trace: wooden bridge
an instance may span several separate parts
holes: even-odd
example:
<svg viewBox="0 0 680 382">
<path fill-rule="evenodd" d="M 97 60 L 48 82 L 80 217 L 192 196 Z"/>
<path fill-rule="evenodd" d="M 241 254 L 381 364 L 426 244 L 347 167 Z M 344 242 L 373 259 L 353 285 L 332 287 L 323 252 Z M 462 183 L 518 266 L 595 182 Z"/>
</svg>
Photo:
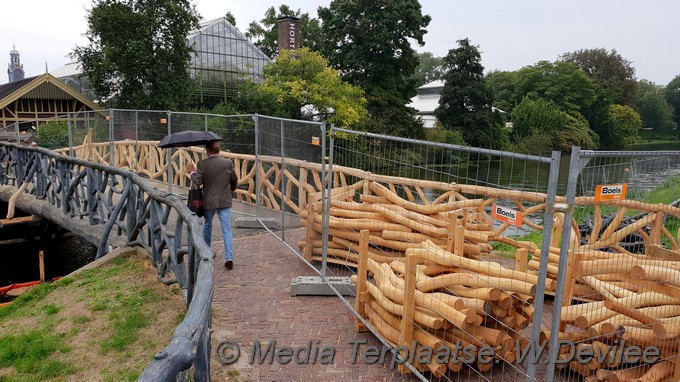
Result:
<svg viewBox="0 0 680 382">
<path fill-rule="evenodd" d="M 680 208 L 623 199 L 599 203 L 592 197 L 576 197 L 570 205 L 565 197 L 557 196 L 554 201 L 543 193 L 379 175 L 358 169 L 272 156 L 222 152 L 233 161 L 240 180 L 236 198 L 242 204 L 299 217 L 307 235 L 298 244 L 305 261 L 321 261 L 325 249 L 328 262 L 358 269 L 357 330 L 371 329 L 393 345 L 408 345 L 411 339 L 433 344 L 453 343 L 457 338 L 472 344 L 494 344 L 505 362 L 513 364 L 511 339 L 529 341 L 528 327 L 535 320 L 533 303 L 542 268 L 547 274 L 545 293 L 555 292 L 564 227 L 572 231 L 567 247 L 570 261 L 564 271 L 569 282 L 563 295 L 563 326 L 560 331 L 543 330 L 541 340 L 555 335 L 589 346 L 605 346 L 619 335 L 621 325 L 631 342 L 664 344 L 668 361 L 675 365 L 678 343 L 663 342 L 676 337 L 677 316 L 637 310 L 648 306 L 680 306 L 680 281 L 661 278 L 662 272 L 677 272 L 680 249 L 679 232 L 671 232 L 666 223 L 669 217 L 680 219 Z M 186 189 L 190 181 L 186 169 L 205 156 L 201 148 L 175 149 L 171 153 L 158 147 L 156 141 L 122 141 L 94 143 L 90 132 L 80 146 L 53 151 L 0 144 L 0 161 L 6 161 L 0 176 L 0 197 L 26 192 L 16 199 L 36 215 L 64 221 L 67 228 L 79 234 L 93 235 L 90 225 L 100 226 L 99 257 L 113 241 L 149 249 L 162 283 L 178 283 L 185 292 L 190 314 L 178 328 L 172 343 L 148 367 L 141 380 L 161 375 L 173 376 L 193 365 L 198 380 L 207 373 L 209 311 L 212 298 L 212 251 L 204 244 L 196 217 L 190 214 L 179 197 L 161 191 L 152 184 Z M 500 204 L 522 213 L 518 224 L 539 232 L 547 228 L 548 250 L 510 234 L 513 223 L 495 223 L 490 206 Z M 564 218 L 575 208 L 587 208 L 593 215 L 593 234 L 583 240 L 577 220 Z M 587 378 L 619 372 L 610 364 L 589 365 L 568 364 L 575 371 Z M 515 247 L 516 259 L 511 265 L 491 259 L 494 242 Z M 415 368 L 437 376 L 460 371 L 463 365 L 414 364 Z M 644 239 L 644 253 L 634 253 L 619 244 L 633 233 Z M 414 325 L 453 334 L 440 337 L 414 329 Z M 638 213 L 636 223 L 620 225 L 631 210 Z M 571 306 L 573 297 L 594 302 Z M 612 219 L 604 219 L 602 210 L 615 211 Z M 647 302 L 630 304 L 636 296 Z M 654 323 L 653 337 L 645 330 Z"/>
</svg>

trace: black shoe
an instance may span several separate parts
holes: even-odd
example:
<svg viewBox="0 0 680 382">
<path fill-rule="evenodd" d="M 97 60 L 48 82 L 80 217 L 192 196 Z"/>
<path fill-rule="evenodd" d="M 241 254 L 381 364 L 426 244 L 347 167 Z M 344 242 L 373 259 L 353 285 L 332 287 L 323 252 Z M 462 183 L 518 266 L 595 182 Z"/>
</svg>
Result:
<svg viewBox="0 0 680 382">
<path fill-rule="evenodd" d="M 225 262 L 225 268 L 228 268 L 226 269 L 231 270 L 233 267 L 233 261 L 228 260 L 228 261 Z"/>
</svg>

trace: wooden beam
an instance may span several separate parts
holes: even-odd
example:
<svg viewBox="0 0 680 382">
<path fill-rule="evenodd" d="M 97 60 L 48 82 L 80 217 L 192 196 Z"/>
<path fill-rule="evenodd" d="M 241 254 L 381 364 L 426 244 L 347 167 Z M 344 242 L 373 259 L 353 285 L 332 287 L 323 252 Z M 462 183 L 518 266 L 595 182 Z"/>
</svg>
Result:
<svg viewBox="0 0 680 382">
<path fill-rule="evenodd" d="M 19 224 L 24 224 L 29 222 L 38 221 L 40 220 L 40 218 L 36 216 L 32 215 L 31 216 L 19 217 L 8 219 L 0 219 L 0 228 L 7 226 Z"/>
<path fill-rule="evenodd" d="M 41 282 L 45 282 L 45 273 L 44 254 L 44 250 L 39 250 L 39 270 L 40 280 Z"/>
</svg>

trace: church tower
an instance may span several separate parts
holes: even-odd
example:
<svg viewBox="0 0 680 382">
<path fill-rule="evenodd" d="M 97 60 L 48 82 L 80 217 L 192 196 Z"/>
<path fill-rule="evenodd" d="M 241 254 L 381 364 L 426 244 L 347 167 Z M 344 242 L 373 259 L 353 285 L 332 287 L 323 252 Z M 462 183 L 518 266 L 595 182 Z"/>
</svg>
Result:
<svg viewBox="0 0 680 382">
<path fill-rule="evenodd" d="M 10 52 L 10 62 L 8 65 L 8 70 L 7 70 L 9 82 L 10 83 L 18 81 L 24 79 L 25 75 L 24 71 L 23 66 L 20 62 L 20 54 L 15 48 L 13 43 L 13 48 Z"/>
</svg>

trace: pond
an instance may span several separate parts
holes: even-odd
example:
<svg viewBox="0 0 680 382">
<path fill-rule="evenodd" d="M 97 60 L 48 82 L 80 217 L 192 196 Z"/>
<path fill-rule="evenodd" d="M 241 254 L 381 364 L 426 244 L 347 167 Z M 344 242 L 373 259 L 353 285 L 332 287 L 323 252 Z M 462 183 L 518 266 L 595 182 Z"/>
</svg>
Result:
<svg viewBox="0 0 680 382">
<path fill-rule="evenodd" d="M 372 172 L 386 175 L 450 183 L 454 182 L 464 184 L 486 186 L 497 188 L 508 188 L 530 192 L 547 193 L 549 174 L 549 164 L 506 157 L 493 157 L 482 160 L 435 166 L 416 166 L 399 163 L 390 168 Z M 623 182 L 629 184 L 629 197 L 635 198 L 660 185 L 670 176 L 680 175 L 680 155 L 676 157 L 666 156 L 592 158 L 582 171 L 577 188 L 577 195 L 593 195 L 596 185 Z M 566 195 L 571 155 L 570 151 L 561 155 L 557 188 L 558 195 Z M 659 144 L 642 144 L 626 147 L 627 151 L 673 151 L 680 150 L 680 144 L 661 143 Z M 430 201 L 436 199 L 444 191 L 424 188 L 424 193 Z M 401 189 L 396 191 L 405 197 Z"/>
</svg>

